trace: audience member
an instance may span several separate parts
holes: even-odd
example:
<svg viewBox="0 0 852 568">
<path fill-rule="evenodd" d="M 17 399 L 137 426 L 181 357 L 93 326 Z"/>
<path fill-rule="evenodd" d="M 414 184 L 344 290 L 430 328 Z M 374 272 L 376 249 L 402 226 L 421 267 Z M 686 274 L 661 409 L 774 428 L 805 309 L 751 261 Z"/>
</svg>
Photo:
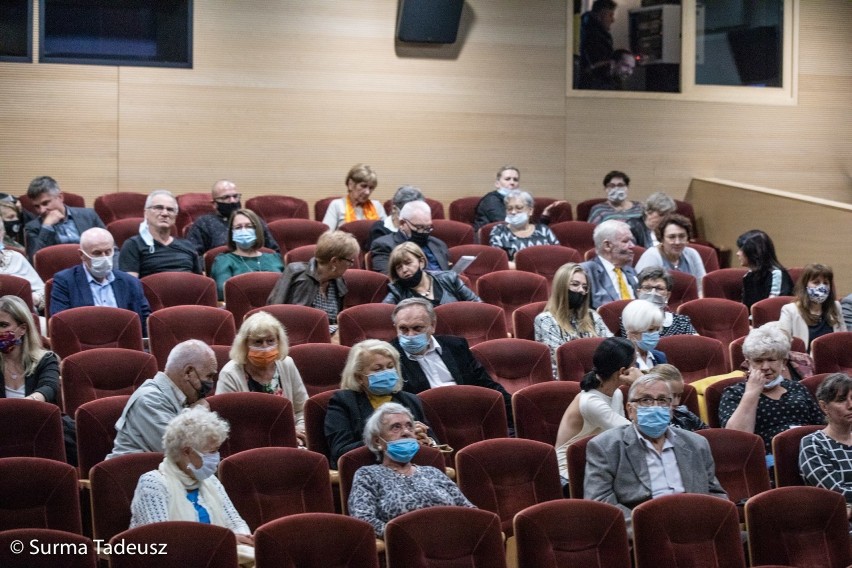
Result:
<svg viewBox="0 0 852 568">
<path fill-rule="evenodd" d="M 702 289 L 702 280 L 706 272 L 701 256 L 695 249 L 688 247 L 689 241 L 692 236 L 692 223 L 685 217 L 678 214 L 671 214 L 664 217 L 655 230 L 660 244 L 647 249 L 636 264 L 635 269 L 639 271 L 652 266 L 661 266 L 669 270 L 674 270 L 692 275 L 696 281 L 699 296 L 703 296 Z"/>
<path fill-rule="evenodd" d="M 852 330 L 852 294 L 849 294 L 841 300 L 842 311 L 847 330 Z"/>
<path fill-rule="evenodd" d="M 580 31 L 580 74 L 578 87 L 582 89 L 595 88 L 594 84 L 605 80 L 608 73 L 613 51 L 613 39 L 610 31 L 615 18 L 615 11 L 618 5 L 612 0 L 595 0 L 590 11 L 585 13 L 581 16 Z"/>
<path fill-rule="evenodd" d="M 656 365 L 649 370 L 649 374 L 659 375 L 663 379 L 669 382 L 673 400 L 671 426 L 692 431 L 700 430 L 710 428 L 699 417 L 688 409 L 685 405 L 681 404 L 684 390 L 684 382 L 681 372 L 673 365 L 665 363 Z"/>
<path fill-rule="evenodd" d="M 336 230 L 344 223 L 362 219 L 373 220 L 383 220 L 387 217 L 383 207 L 379 201 L 369 199 L 377 184 L 377 176 L 375 172 L 370 166 L 363 164 L 357 164 L 349 170 L 345 182 L 347 189 L 347 195 L 342 198 L 336 199 L 330 203 L 322 222 L 332 230 Z"/>
<path fill-rule="evenodd" d="M 743 279 L 743 303 L 750 309 L 755 302 L 771 297 L 786 295 L 792 295 L 793 287 L 792 279 L 787 271 L 780 263 L 777 258 L 774 245 L 770 237 L 764 232 L 760 230 L 750 230 L 738 237 L 737 242 L 738 249 L 736 253 L 741 265 L 749 269 Z"/>
<path fill-rule="evenodd" d="M 399 229 L 399 214 L 404 205 L 412 201 L 423 201 L 424 197 L 420 189 L 409 185 L 405 185 L 398 188 L 394 194 L 391 201 L 391 213 L 383 220 L 377 220 L 371 228 L 367 250 L 368 251 L 373 241 L 381 237 L 397 232 Z"/>
<path fill-rule="evenodd" d="M 217 372 L 217 363 L 214 351 L 200 340 L 187 340 L 175 346 L 168 356 L 164 372 L 158 372 L 152 379 L 148 379 L 133 392 L 116 424 L 116 435 L 112 452 L 106 459 L 123 454 L 145 452 L 163 452 L 163 437 L 166 427 L 180 412 L 184 407 L 198 403 L 207 406 L 203 398 L 212 391 Z"/>
<path fill-rule="evenodd" d="M 0 227 L 0 242 L 4 243 L 0 247 L 0 274 L 15 276 L 25 279 L 30 283 L 32 294 L 32 302 L 37 311 L 44 307 L 45 284 L 26 257 L 18 251 L 5 247 L 6 237 L 5 227 Z"/>
<path fill-rule="evenodd" d="M 636 57 L 631 51 L 624 49 L 618 49 L 613 51 L 608 61 L 608 65 L 603 66 L 595 72 L 589 74 L 584 83 L 580 88 L 596 90 L 628 90 L 628 80 L 633 75 L 636 65 Z"/>
<path fill-rule="evenodd" d="M 474 230 L 477 231 L 483 226 L 492 222 L 504 221 L 506 217 L 506 211 L 504 199 L 510 191 L 519 187 L 520 174 L 519 169 L 514 166 L 509 165 L 505 165 L 498 170 L 493 190 L 486 194 L 478 203 L 476 209 L 474 225 Z"/>
<path fill-rule="evenodd" d="M 404 205 L 399 215 L 399 231 L 379 238 L 372 242 L 370 251 L 372 270 L 382 273 L 388 274 L 388 262 L 391 251 L 400 244 L 407 241 L 413 242 L 421 248 L 427 260 L 427 270 L 447 270 L 449 266 L 449 253 L 447 245 L 443 241 L 431 236 L 433 229 L 430 205 L 422 201 L 413 201 Z"/>
<path fill-rule="evenodd" d="M 643 215 L 643 203 L 636 201 L 627 200 L 630 179 L 625 173 L 618 171 L 611 171 L 604 177 L 603 184 L 607 198 L 605 202 L 594 205 L 590 210 L 588 222 L 598 224 L 608 220 L 617 220 L 626 221 L 630 219 L 640 219 Z"/>
<path fill-rule="evenodd" d="M 684 314 L 678 314 L 671 311 L 668 306 L 668 301 L 671 295 L 674 282 L 670 274 L 663 268 L 659 266 L 649 266 L 641 271 L 637 277 L 639 284 L 637 291 L 637 298 L 648 301 L 661 310 L 663 317 L 663 322 L 660 337 L 676 335 L 698 334 L 693 325 L 689 316 Z M 623 322 L 620 322 L 620 335 L 626 337 Z"/>
<path fill-rule="evenodd" d="M 622 313 L 622 321 L 626 334 L 626 338 L 633 342 L 636 348 L 636 364 L 642 370 L 647 370 L 657 364 L 668 362 L 664 353 L 655 349 L 659 341 L 663 318 L 660 309 L 648 301 L 639 299 L 631 302 L 625 307 Z"/>
<path fill-rule="evenodd" d="M 64 197 L 56 180 L 48 176 L 34 178 L 30 183 L 26 195 L 32 202 L 38 217 L 25 224 L 27 255 L 32 259 L 37 251 L 45 247 L 57 244 L 77 244 L 83 231 L 93 227 L 106 228 L 93 209 L 65 206 Z"/>
<path fill-rule="evenodd" d="M 603 222 L 596 227 L 593 234 L 596 256 L 592 259 L 581 264 L 590 281 L 591 291 L 591 307 L 597 309 L 602 305 L 620 299 L 635 299 L 635 289 L 637 285 L 636 272 L 632 266 L 634 245 L 632 234 L 628 225 L 622 221 L 611 220 Z"/>
<path fill-rule="evenodd" d="M 640 218 L 631 218 L 625 221 L 630 226 L 634 239 L 635 244 L 647 249 L 660 243 L 656 234 L 656 230 L 660 222 L 665 216 L 676 212 L 676 204 L 674 200 L 666 194 L 662 192 L 655 192 L 646 199 L 643 206 L 643 216 Z"/>
<path fill-rule="evenodd" d="M 436 305 L 460 301 L 470 301 L 481 302 L 481 299 L 464 284 L 454 271 L 426 271 L 427 260 L 422 249 L 413 242 L 408 241 L 396 246 L 390 255 L 388 271 L 391 282 L 388 287 L 389 291 L 383 302 L 395 304 L 404 299 L 415 297 L 423 298 Z"/>
<path fill-rule="evenodd" d="M 16 296 L 7 295 L 0 297 L 0 361 L 4 383 L 4 387 L 0 392 L 0 398 L 25 398 L 59 405 L 60 392 L 59 359 L 56 354 L 43 348 L 38 328 L 29 309 L 24 301 Z"/>
<path fill-rule="evenodd" d="M 0 193 L 0 214 L 5 232 L 2 242 L 7 247 L 14 247 L 19 248 L 24 251 L 25 236 L 24 226 L 30 221 L 34 220 L 37 217 L 23 208 L 18 198 L 10 194 Z"/>
<path fill-rule="evenodd" d="M 178 204 L 171 192 L 164 190 L 156 190 L 148 195 L 145 205 L 145 219 L 140 223 L 139 234 L 127 239 L 121 248 L 119 259 L 119 269 L 139 278 L 162 272 L 192 272 L 198 274 L 202 273 L 201 261 L 192 243 L 187 240 L 173 237 L 171 233 L 176 223 Z"/>
<path fill-rule="evenodd" d="M 515 269 L 514 257 L 517 252 L 528 247 L 542 245 L 560 245 L 558 239 L 546 225 L 540 223 L 534 224 L 530 221 L 533 213 L 534 205 L 534 200 L 531 194 L 523 190 L 513 189 L 504 198 L 506 212 L 505 223 L 494 226 L 490 235 L 490 245 L 505 250 L 508 256 L 510 268 Z"/>
<path fill-rule="evenodd" d="M 241 195 L 238 191 L 235 183 L 229 180 L 219 180 L 213 186 L 211 192 L 212 202 L 216 209 L 216 213 L 207 214 L 195 219 L 186 235 L 186 239 L 190 241 L 195 247 L 197 253 L 200 257 L 209 250 L 220 246 L 231 245 L 229 220 L 234 212 L 241 209 Z M 262 231 L 264 246 L 280 253 L 279 247 L 264 221 L 260 218 L 255 230 Z"/>
<path fill-rule="evenodd" d="M 791 336 L 801 338 L 809 352 L 812 340 L 829 333 L 848 330 L 842 316 L 842 306 L 836 301 L 832 267 L 821 264 L 807 264 L 794 288 L 795 301 L 782 307 L 780 317 L 780 324 Z"/>
</svg>

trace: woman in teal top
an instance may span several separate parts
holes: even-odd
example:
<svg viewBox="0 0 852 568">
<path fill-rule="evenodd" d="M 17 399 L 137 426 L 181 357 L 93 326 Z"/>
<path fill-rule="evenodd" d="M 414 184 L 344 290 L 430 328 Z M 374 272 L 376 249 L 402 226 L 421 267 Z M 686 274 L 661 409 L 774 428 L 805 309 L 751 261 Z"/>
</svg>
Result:
<svg viewBox="0 0 852 568">
<path fill-rule="evenodd" d="M 259 218 L 255 213 L 247 209 L 238 209 L 230 216 L 228 234 L 228 246 L 230 250 L 217 256 L 211 270 L 211 275 L 216 282 L 219 300 L 224 300 L 223 290 L 225 281 L 233 276 L 250 272 L 283 272 L 284 266 L 280 255 L 276 253 L 265 253 L 260 250 L 264 245 L 264 232 Z"/>
</svg>

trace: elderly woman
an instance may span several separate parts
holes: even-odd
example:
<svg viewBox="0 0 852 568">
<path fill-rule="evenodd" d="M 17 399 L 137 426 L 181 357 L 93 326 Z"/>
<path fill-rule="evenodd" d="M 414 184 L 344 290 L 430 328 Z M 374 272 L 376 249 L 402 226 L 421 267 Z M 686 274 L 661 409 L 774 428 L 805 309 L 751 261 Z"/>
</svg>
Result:
<svg viewBox="0 0 852 568">
<path fill-rule="evenodd" d="M 421 444 L 433 445 L 434 440 L 430 437 L 420 402 L 416 395 L 402 391 L 403 383 L 400 371 L 398 351 L 390 344 L 384 341 L 369 339 L 352 346 L 342 374 L 340 389 L 330 398 L 325 423 L 325 433 L 332 463 L 332 467 L 336 468 L 337 460 L 346 452 L 363 445 L 362 435 L 366 422 L 375 409 L 387 402 L 395 402 L 409 409 L 415 420 L 415 436 Z"/>
<path fill-rule="evenodd" d="M 326 312 L 333 334 L 336 330 L 337 315 L 343 308 L 343 301 L 347 290 L 343 277 L 344 273 L 356 263 L 360 248 L 358 242 L 351 234 L 341 231 L 329 231 L 321 235 L 318 240 L 315 255 L 309 262 L 295 262 L 288 265 L 267 299 L 267 305 L 278 304 L 295 304 L 317 308 Z"/>
<path fill-rule="evenodd" d="M 23 300 L 15 296 L 6 295 L 0 298 L 0 361 L 4 383 L 4 387 L 0 394 L 0 398 L 26 398 L 49 403 L 58 404 L 60 384 L 59 379 L 59 357 L 54 353 L 43 349 L 38 328 L 34 322 L 31 312 Z"/>
<path fill-rule="evenodd" d="M 451 271 L 425 271 L 428 262 L 422 248 L 411 241 L 407 241 L 395 247 L 389 256 L 388 275 L 390 277 L 389 292 L 383 303 L 396 304 L 407 298 L 418 297 L 428 300 L 435 306 L 459 301 L 468 301 L 481 302 L 481 299 L 464 284 L 456 273 Z"/>
<path fill-rule="evenodd" d="M 15 276 L 25 279 L 30 283 L 32 294 L 32 298 L 33 306 L 37 309 L 42 309 L 44 306 L 44 296 L 45 284 L 26 257 L 21 252 L 5 247 L 8 241 L 5 226 L 0 226 L 0 247 L 0 274 Z"/>
<path fill-rule="evenodd" d="M 584 376 L 580 384 L 581 392 L 573 400 L 566 410 L 559 425 L 555 446 L 561 475 L 567 483 L 568 478 L 567 459 L 566 454 L 568 446 L 584 437 L 594 435 L 614 427 L 630 424 L 624 413 L 623 392 L 618 388 L 622 385 L 631 385 L 642 373 L 634 366 L 635 350 L 631 342 L 622 338 L 607 338 L 597 348 L 593 356 L 593 370 Z"/>
<path fill-rule="evenodd" d="M 224 299 L 223 289 L 225 281 L 234 276 L 250 272 L 283 272 L 284 268 L 280 255 L 276 253 L 265 253 L 260 250 L 265 246 L 265 235 L 263 225 L 256 213 L 248 209 L 238 209 L 231 215 L 228 223 L 227 244 L 229 251 L 218 255 L 212 266 L 211 275 L 216 282 L 218 295 L 220 301 Z"/>
<path fill-rule="evenodd" d="M 378 465 L 364 466 L 357 470 L 354 477 L 348 503 L 350 515 L 370 523 L 373 527 L 377 537 L 383 538 L 386 524 L 393 519 L 407 512 L 435 506 L 455 506 L 474 507 L 444 472 L 430 466 L 418 466 L 411 463 L 420 446 L 415 433 L 415 420 L 408 408 L 392 402 L 383 404 L 368 418 L 363 434 L 363 443 L 377 456 Z"/>
<path fill-rule="evenodd" d="M 594 205 L 589 212 L 588 223 L 599 224 L 607 220 L 613 219 L 625 221 L 632 218 L 640 218 L 643 214 L 643 207 L 642 202 L 627 200 L 630 181 L 629 176 L 623 172 L 617 171 L 609 171 L 603 179 L 604 190 L 607 196 L 605 202 Z"/>
<path fill-rule="evenodd" d="M 173 521 L 192 521 L 225 527 L 234 532 L 238 543 L 253 546 L 253 539 L 249 527 L 236 510 L 223 487 L 215 475 L 220 460 L 219 448 L 229 434 L 229 425 L 215 413 L 202 406 L 194 406 L 184 410 L 169 423 L 163 435 L 164 458 L 157 470 L 147 472 L 140 477 L 131 503 L 131 515 L 130 528 L 158 522 Z"/>
<path fill-rule="evenodd" d="M 702 280 L 706 272 L 705 268 L 700 256 L 696 250 L 687 246 L 689 240 L 692 236 L 692 223 L 685 217 L 678 214 L 671 214 L 661 220 L 656 230 L 659 244 L 646 250 L 635 266 L 637 272 L 652 266 L 661 266 L 669 270 L 674 270 L 687 273 L 696 278 L 699 295 L 702 295 Z"/>
<path fill-rule="evenodd" d="M 792 278 L 778 260 L 776 254 L 774 244 L 769 236 L 761 230 L 750 230 L 740 236 L 736 242 L 738 249 L 736 253 L 741 265 L 749 269 L 743 278 L 743 295 L 742 302 L 750 309 L 755 302 L 768 298 L 792 294 L 793 288 Z"/>
<path fill-rule="evenodd" d="M 825 415 L 828 423 L 825 428 L 804 437 L 800 443 L 799 469 L 806 484 L 838 492 L 844 495 L 847 502 L 847 511 L 852 513 L 852 377 L 843 373 L 835 373 L 826 377 L 816 392 L 816 397 L 820 408 Z"/>
<path fill-rule="evenodd" d="M 664 353 L 655 349 L 659 341 L 663 320 L 663 316 L 659 308 L 645 300 L 638 299 L 630 302 L 624 309 L 622 313 L 622 324 L 625 330 L 626 336 L 634 345 L 636 349 L 636 364 L 640 370 L 647 370 L 660 363 L 667 363 L 667 359 Z"/>
<path fill-rule="evenodd" d="M 638 299 L 649 301 L 661 310 L 663 317 L 663 326 L 659 336 L 663 337 L 677 335 L 697 334 L 689 316 L 672 312 L 667 305 L 674 285 L 674 281 L 670 274 L 663 268 L 659 266 L 648 266 L 637 275 L 638 286 L 636 291 Z M 626 333 L 622 321 L 620 327 L 620 335 L 626 337 Z"/>
<path fill-rule="evenodd" d="M 243 322 L 231 348 L 229 361 L 220 371 L 215 394 L 231 392 L 262 392 L 285 397 L 292 402 L 297 437 L 302 445 L 306 442 L 303 409 L 308 395 L 299 372 L 293 360 L 288 354 L 289 349 L 286 331 L 278 319 L 266 312 L 262 311 L 252 315 Z"/>
<path fill-rule="evenodd" d="M 681 373 L 674 365 L 668 364 L 659 364 L 649 370 L 649 374 L 654 374 L 659 376 L 669 383 L 673 399 L 671 417 L 671 426 L 686 430 L 694 431 L 710 428 L 702 420 L 685 406 L 681 402 L 684 390 L 684 381 Z"/>
<path fill-rule="evenodd" d="M 377 220 L 372 226 L 370 232 L 369 241 L 366 246 L 369 251 L 369 246 L 372 241 L 381 237 L 398 231 L 400 219 L 399 214 L 404 205 L 412 201 L 422 201 L 424 197 L 420 189 L 414 186 L 405 185 L 398 188 L 391 199 L 391 213 L 383 220 Z"/>
<path fill-rule="evenodd" d="M 383 220 L 387 217 L 383 207 L 379 201 L 369 199 L 377 184 L 377 175 L 370 166 L 363 164 L 357 164 L 349 170 L 345 182 L 347 190 L 347 196 L 331 201 L 322 221 L 332 230 L 336 230 L 344 223 L 362 219 L 373 220 Z"/>
<path fill-rule="evenodd" d="M 540 223 L 533 225 L 530 221 L 534 206 L 534 200 L 531 194 L 518 188 L 508 192 L 504 200 L 506 207 L 506 224 L 495 225 L 490 235 L 490 245 L 505 250 L 508 254 L 510 268 L 515 268 L 514 261 L 515 254 L 520 250 L 531 246 L 548 245 L 559 245 L 560 243 L 549 227 Z"/>
<path fill-rule="evenodd" d="M 747 381 L 727 387 L 724 391 L 719 408 L 719 420 L 722 427 L 758 434 L 764 441 L 767 454 L 771 454 L 771 440 L 777 434 L 794 426 L 824 424 L 824 417 L 818 405 L 805 387 L 782 376 L 782 370 L 790 349 L 790 338 L 779 328 L 772 326 L 752 330 L 743 342 L 743 352 L 749 367 Z"/>
<path fill-rule="evenodd" d="M 551 294 L 543 312 L 537 315 L 534 321 L 535 340 L 550 347 L 553 376 L 557 376 L 557 367 L 556 352 L 559 346 L 574 339 L 592 337 L 612 337 L 611 332 L 596 311 L 590 308 L 589 286 L 587 276 L 580 264 L 566 263 L 557 270 L 553 280 Z"/>
<path fill-rule="evenodd" d="M 660 244 L 656 234 L 656 230 L 661 220 L 666 216 L 676 211 L 676 204 L 674 200 L 663 192 L 655 192 L 648 197 L 645 202 L 643 208 L 643 214 L 642 218 L 630 218 L 626 220 L 634 237 L 635 244 L 647 249 Z"/>
<path fill-rule="evenodd" d="M 781 308 L 780 325 L 794 337 L 801 338 L 809 351 L 812 340 L 828 333 L 847 330 L 843 317 L 840 303 L 836 301 L 833 280 L 833 270 L 829 266 L 821 264 L 808 264 L 804 269 L 794 289 L 795 301 Z"/>
</svg>

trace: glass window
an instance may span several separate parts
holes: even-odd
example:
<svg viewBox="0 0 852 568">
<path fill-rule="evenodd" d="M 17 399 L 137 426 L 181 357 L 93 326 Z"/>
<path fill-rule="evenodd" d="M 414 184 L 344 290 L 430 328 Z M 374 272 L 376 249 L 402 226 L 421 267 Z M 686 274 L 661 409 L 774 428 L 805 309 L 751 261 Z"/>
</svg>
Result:
<svg viewBox="0 0 852 568">
<path fill-rule="evenodd" d="M 32 42 L 32 5 L 30 0 L 3 0 L 0 4 L 0 61 L 12 61 L 31 62 L 32 58 L 31 50 Z"/>
</svg>

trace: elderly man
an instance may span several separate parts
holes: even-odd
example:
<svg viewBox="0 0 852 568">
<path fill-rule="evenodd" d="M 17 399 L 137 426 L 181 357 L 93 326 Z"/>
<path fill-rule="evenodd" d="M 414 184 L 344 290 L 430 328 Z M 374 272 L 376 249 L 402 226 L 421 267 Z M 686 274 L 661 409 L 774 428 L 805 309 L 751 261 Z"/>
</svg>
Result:
<svg viewBox="0 0 852 568">
<path fill-rule="evenodd" d="M 371 256 L 372 270 L 386 274 L 390 254 L 395 247 L 403 242 L 410 241 L 420 246 L 427 260 L 427 270 L 447 270 L 449 266 L 449 253 L 447 245 L 442 241 L 430 235 L 433 229 L 430 206 L 423 201 L 413 201 L 404 205 L 399 215 L 399 231 L 376 239 L 372 244 L 370 250 Z"/>
<path fill-rule="evenodd" d="M 140 225 L 139 234 L 127 239 L 121 249 L 119 260 L 119 269 L 139 278 L 152 274 L 163 272 L 192 272 L 201 275 L 202 265 L 194 246 L 187 240 L 173 237 L 171 233 L 176 221 L 179 206 L 173 195 L 168 190 L 154 190 L 146 199 L 144 220 Z"/>
<path fill-rule="evenodd" d="M 146 380 L 130 397 L 116 425 L 116 436 L 112 453 L 108 455 L 107 459 L 120 455 L 132 453 L 163 451 L 162 438 L 167 425 L 182 409 L 197 403 L 208 404 L 203 399 L 212 390 L 217 374 L 217 360 L 211 348 L 200 340 L 189 340 L 176 345 L 169 354 L 165 367 L 165 372 L 159 372 L 151 379 Z"/>
<path fill-rule="evenodd" d="M 65 206 L 62 192 L 56 180 L 48 176 L 43 176 L 32 179 L 27 191 L 27 196 L 31 201 L 38 217 L 25 225 L 27 253 L 30 258 L 39 250 L 45 247 L 57 244 L 73 244 L 80 242 L 80 235 L 86 230 L 93 227 L 106 228 L 93 209 Z"/>
<path fill-rule="evenodd" d="M 241 208 L 241 197 L 234 182 L 222 179 L 214 183 L 211 192 L 212 202 L 216 208 L 216 213 L 207 214 L 196 219 L 186 235 L 187 240 L 192 242 L 199 256 L 216 247 L 228 245 L 228 222 L 232 213 Z M 261 219 L 264 235 L 264 246 L 280 252 L 279 246 L 274 239 L 265 222 Z"/>
<path fill-rule="evenodd" d="M 629 525 L 633 507 L 654 498 L 672 493 L 698 493 L 728 498 L 716 477 L 714 461 L 707 440 L 701 436 L 689 431 L 670 427 L 672 399 L 671 385 L 662 376 L 652 373 L 636 380 L 629 388 L 627 410 L 630 424 L 613 428 L 595 436 L 587 445 L 584 487 L 584 498 L 605 502 L 620 507 Z"/>
<path fill-rule="evenodd" d="M 58 272 L 55 276 L 50 301 L 50 316 L 67 309 L 84 306 L 105 306 L 122 308 L 136 312 L 139 316 L 144 332 L 150 308 L 139 279 L 118 270 L 114 270 L 114 239 L 107 230 L 99 228 L 92 228 L 83 232 L 80 238 L 80 248 L 81 264 Z"/>
<path fill-rule="evenodd" d="M 467 340 L 460 337 L 434 334 L 437 319 L 431 302 L 421 298 L 410 298 L 401 301 L 392 312 L 392 320 L 398 336 L 390 342 L 400 353 L 400 363 L 404 383 L 403 390 L 415 394 L 431 388 L 453 385 L 472 385 L 492 389 L 500 393 L 504 399 L 509 425 L 513 425 L 511 401 L 511 397 L 503 387 L 492 379 L 471 352 Z"/>
<path fill-rule="evenodd" d="M 604 304 L 621 299 L 634 299 L 637 282 L 636 273 L 632 266 L 634 242 L 630 227 L 622 221 L 612 220 L 603 222 L 595 228 L 593 235 L 595 245 L 596 255 L 594 259 L 581 263 L 588 277 L 592 293 L 591 300 L 592 308 L 597 308 Z"/>
<path fill-rule="evenodd" d="M 403 207 L 408 203 L 414 201 L 422 201 L 424 197 L 420 189 L 414 186 L 409 185 L 405 185 L 398 188 L 394 194 L 391 201 L 391 213 L 383 220 L 379 220 L 375 221 L 370 230 L 369 241 L 367 244 L 367 251 L 373 241 L 384 236 L 389 235 L 398 231 L 400 222 L 399 215 Z"/>
<path fill-rule="evenodd" d="M 486 194 L 477 204 L 474 225 L 474 231 L 489 223 L 505 221 L 506 213 L 506 209 L 504 199 L 510 191 L 519 187 L 520 174 L 518 168 L 510 165 L 507 165 L 500 168 L 497 173 L 496 180 L 494 184 L 495 189 Z"/>
</svg>

